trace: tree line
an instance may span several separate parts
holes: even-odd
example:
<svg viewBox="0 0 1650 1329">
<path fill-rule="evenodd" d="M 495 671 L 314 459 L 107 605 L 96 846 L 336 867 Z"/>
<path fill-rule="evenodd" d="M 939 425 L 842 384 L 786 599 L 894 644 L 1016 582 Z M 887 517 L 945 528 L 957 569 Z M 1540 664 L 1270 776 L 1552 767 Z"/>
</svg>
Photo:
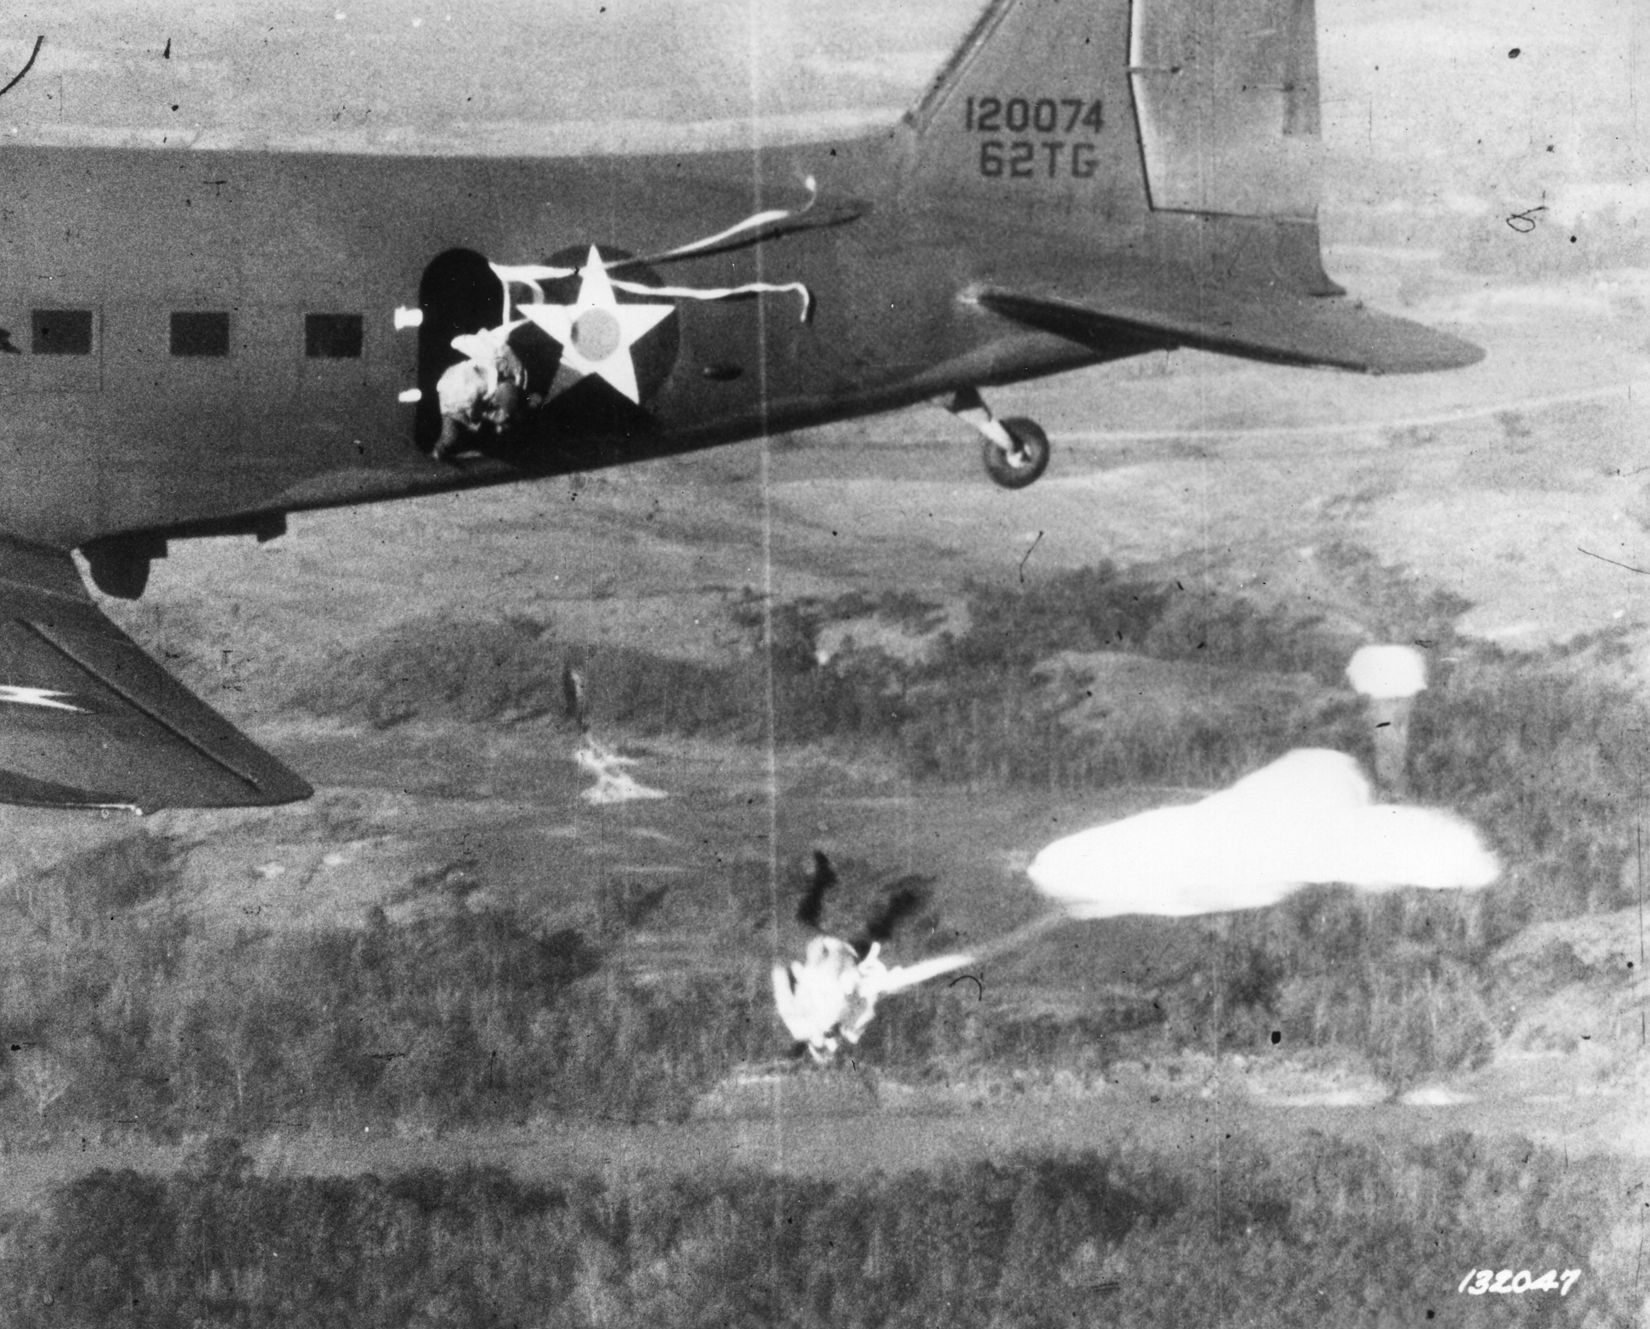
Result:
<svg viewBox="0 0 1650 1329">
<path fill-rule="evenodd" d="M 244 934 L 229 942 L 159 900 L 91 922 L 70 918 L 42 945 L 16 948 L 0 1016 L 0 1143 L 80 1134 L 171 1139 L 200 1132 L 256 1133 L 379 1122 L 432 1130 L 551 1117 L 677 1120 L 740 1065 L 786 1057 L 790 1047 L 772 1009 L 763 929 L 746 918 L 727 920 L 708 953 L 661 968 L 633 963 L 603 933 L 544 925 L 504 906 L 466 907 L 395 924 L 375 911 L 365 925 Z M 883 1005 L 859 1052 L 884 1074 L 917 1081 L 1004 1083 L 1021 1072 L 1101 1077 L 1114 1062 L 1171 1062 L 1186 1049 L 1204 1053 L 1321 1050 L 1342 1062 L 1363 1063 L 1394 1088 L 1485 1061 L 1526 995 L 1584 980 L 1605 1000 L 1631 976 L 1596 972 L 1559 945 L 1510 975 L 1490 965 L 1493 902 L 1418 893 L 1367 900 L 1328 886 L 1306 891 L 1277 907 L 1211 923 L 1189 919 L 1155 924 L 1161 935 L 1193 933 L 1181 969 L 1160 974 L 1133 996 L 1082 995 L 1104 963 L 1065 932 L 1014 961 L 1075 995 L 1058 1009 L 1022 1003 L 1016 982 L 919 988 Z M 109 860 L 129 869 L 136 850 Z"/>
<path fill-rule="evenodd" d="M 1567 1158 L 1516 1139 L 1494 1142 L 1462 1133 L 1433 1142 L 1380 1147 L 1311 1135 L 1269 1156 L 1244 1139 L 1229 1140 L 1216 1163 L 1122 1146 L 1102 1153 L 957 1164 L 936 1170 L 813 1178 L 739 1171 L 718 1177 L 653 1174 L 523 1182 L 496 1168 L 344 1178 L 258 1176 L 234 1140 L 215 1140 L 175 1177 L 103 1170 L 63 1185 L 0 1239 L 0 1301 L 15 1329 L 71 1324 L 259 1326 L 760 1326 L 975 1326 L 992 1329 L 1070 1324 L 1626 1324 L 1633 1308 L 1637 1228 L 1620 1166 L 1598 1158 Z M 1473 1264 L 1531 1262 L 1583 1272 L 1571 1291 L 1471 1299 L 1456 1288 Z"/>
</svg>

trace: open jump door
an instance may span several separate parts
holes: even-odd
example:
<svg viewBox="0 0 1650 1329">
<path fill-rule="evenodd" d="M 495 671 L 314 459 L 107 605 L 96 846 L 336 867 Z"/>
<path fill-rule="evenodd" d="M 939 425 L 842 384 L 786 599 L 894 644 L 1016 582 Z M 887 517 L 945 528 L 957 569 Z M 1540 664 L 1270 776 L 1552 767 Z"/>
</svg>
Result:
<svg viewBox="0 0 1650 1329">
<path fill-rule="evenodd" d="M 430 452 L 442 430 L 437 385 L 443 373 L 463 357 L 452 345 L 453 338 L 499 324 L 506 292 L 485 257 L 471 249 L 453 249 L 440 254 L 426 267 L 419 287 L 418 368 L 417 385 L 420 392 L 415 419 L 415 439 L 421 451 Z"/>
</svg>

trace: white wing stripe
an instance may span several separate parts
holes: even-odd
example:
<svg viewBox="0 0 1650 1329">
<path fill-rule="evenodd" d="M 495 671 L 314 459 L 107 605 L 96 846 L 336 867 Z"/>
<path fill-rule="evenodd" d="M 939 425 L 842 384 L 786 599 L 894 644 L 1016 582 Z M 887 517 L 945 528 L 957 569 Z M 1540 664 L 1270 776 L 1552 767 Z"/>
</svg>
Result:
<svg viewBox="0 0 1650 1329">
<path fill-rule="evenodd" d="M 60 699 L 74 695 L 61 691 L 21 685 L 0 684 L 0 703 L 18 704 L 85 714 L 86 710 Z"/>
</svg>

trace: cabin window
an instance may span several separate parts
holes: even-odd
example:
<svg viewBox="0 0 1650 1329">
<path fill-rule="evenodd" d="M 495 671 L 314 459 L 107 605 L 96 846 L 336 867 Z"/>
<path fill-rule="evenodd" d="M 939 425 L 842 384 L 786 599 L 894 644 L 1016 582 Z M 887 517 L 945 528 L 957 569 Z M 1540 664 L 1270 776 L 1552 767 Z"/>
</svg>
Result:
<svg viewBox="0 0 1650 1329">
<path fill-rule="evenodd" d="M 363 317 L 358 314 L 307 314 L 305 318 L 305 355 L 312 359 L 360 359 L 363 351 Z"/>
<path fill-rule="evenodd" d="M 177 311 L 170 314 L 170 352 L 173 356 L 188 357 L 225 357 L 230 351 L 230 321 L 228 312 L 214 311 Z"/>
<path fill-rule="evenodd" d="M 38 355 L 90 355 L 93 350 L 93 315 L 91 310 L 37 309 L 31 313 L 31 350 Z"/>
</svg>

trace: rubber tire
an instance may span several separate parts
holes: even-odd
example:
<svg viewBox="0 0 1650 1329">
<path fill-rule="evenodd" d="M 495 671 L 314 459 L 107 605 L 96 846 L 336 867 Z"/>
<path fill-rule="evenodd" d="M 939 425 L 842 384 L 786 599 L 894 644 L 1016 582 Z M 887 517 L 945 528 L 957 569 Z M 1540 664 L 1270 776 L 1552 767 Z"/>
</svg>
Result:
<svg viewBox="0 0 1650 1329">
<path fill-rule="evenodd" d="M 1045 431 L 1033 420 L 1022 416 L 1002 419 L 1001 424 L 1022 452 L 1027 453 L 1027 460 L 1018 465 L 1011 463 L 999 447 L 989 439 L 984 442 L 982 458 L 987 473 L 996 484 L 1007 489 L 1019 489 L 1029 486 L 1043 474 L 1049 463 L 1052 448 Z"/>
</svg>

